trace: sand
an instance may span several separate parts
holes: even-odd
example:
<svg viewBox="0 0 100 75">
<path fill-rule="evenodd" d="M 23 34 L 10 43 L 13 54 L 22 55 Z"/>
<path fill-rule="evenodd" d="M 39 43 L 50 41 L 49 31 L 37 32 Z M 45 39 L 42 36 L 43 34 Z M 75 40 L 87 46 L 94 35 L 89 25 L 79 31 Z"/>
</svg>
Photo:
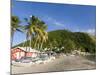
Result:
<svg viewBox="0 0 100 75">
<path fill-rule="evenodd" d="M 72 70 L 70 71 L 75 70 L 84 70 L 95 69 L 96 67 L 96 62 L 94 61 L 89 60 L 85 58 L 78 56 L 62 56 L 54 60 L 44 64 L 31 64 L 31 66 L 15 66 L 13 65 L 11 66 L 12 74 L 16 74 L 31 73 L 35 73 L 40 72 L 38 73 L 43 72 L 51 72 L 64 71 L 68 71 Z"/>
</svg>

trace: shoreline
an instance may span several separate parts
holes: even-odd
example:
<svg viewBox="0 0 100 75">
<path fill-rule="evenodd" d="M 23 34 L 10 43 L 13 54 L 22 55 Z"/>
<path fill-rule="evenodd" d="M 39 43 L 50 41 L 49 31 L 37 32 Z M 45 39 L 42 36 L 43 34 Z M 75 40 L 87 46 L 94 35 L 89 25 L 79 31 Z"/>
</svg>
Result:
<svg viewBox="0 0 100 75">
<path fill-rule="evenodd" d="M 20 67 L 12 65 L 11 67 L 12 69 L 12 74 L 16 74 L 29 73 L 38 73 L 49 72 L 53 72 L 66 71 L 81 70 L 87 70 L 96 69 L 96 62 L 92 61 L 80 56 L 60 56 L 60 57 L 55 59 L 55 60 L 48 62 L 44 64 L 34 64 L 30 66 L 23 66 L 25 67 L 20 66 Z"/>
</svg>

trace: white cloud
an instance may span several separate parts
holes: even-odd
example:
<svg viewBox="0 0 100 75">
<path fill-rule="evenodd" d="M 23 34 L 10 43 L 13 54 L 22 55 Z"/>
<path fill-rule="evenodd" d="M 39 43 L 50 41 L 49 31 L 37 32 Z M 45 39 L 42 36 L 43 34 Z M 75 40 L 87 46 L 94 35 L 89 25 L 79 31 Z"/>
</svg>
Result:
<svg viewBox="0 0 100 75">
<path fill-rule="evenodd" d="M 94 35 L 96 34 L 96 30 L 94 29 L 89 29 L 88 28 L 87 33 Z"/>
<path fill-rule="evenodd" d="M 57 26 L 64 27 L 65 29 L 65 25 L 59 22 L 55 21 L 54 20 L 54 24 Z"/>
<path fill-rule="evenodd" d="M 62 28 L 66 28 L 66 27 L 63 23 L 59 22 L 51 17 L 47 16 L 44 17 L 44 18 L 46 21 L 51 23 L 51 25 L 55 26 L 53 25 L 58 26 Z"/>
<path fill-rule="evenodd" d="M 44 16 L 44 19 L 52 25 L 55 26 L 60 27 L 64 29 L 68 29 L 68 28 L 68 24 L 66 28 L 66 25 L 60 22 L 53 18 L 49 16 Z M 91 30 L 91 28 L 86 30 L 85 29 L 81 30 L 79 28 L 75 28 L 76 30 L 74 31 L 79 32 L 83 32 L 87 33 L 91 35 L 96 35 L 96 31 L 93 27 Z M 71 28 L 71 24 L 70 27 L 69 28 Z"/>
<path fill-rule="evenodd" d="M 94 29 L 89 29 L 85 30 L 81 30 L 81 32 L 89 33 L 91 35 L 96 35 L 96 30 Z"/>
</svg>

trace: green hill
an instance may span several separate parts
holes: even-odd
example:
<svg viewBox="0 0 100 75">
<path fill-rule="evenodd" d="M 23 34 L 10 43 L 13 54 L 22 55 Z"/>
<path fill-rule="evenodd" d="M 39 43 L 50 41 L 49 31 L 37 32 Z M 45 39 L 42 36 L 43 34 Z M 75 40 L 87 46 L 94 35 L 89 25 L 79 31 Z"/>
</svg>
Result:
<svg viewBox="0 0 100 75">
<path fill-rule="evenodd" d="M 50 50 L 52 50 L 56 52 L 64 52 L 62 53 L 71 52 L 73 50 L 79 50 L 87 52 L 94 53 L 96 52 L 96 41 L 94 37 L 87 34 L 88 33 L 77 32 L 73 32 L 66 30 L 56 30 L 54 31 L 48 32 L 48 40 L 44 45 L 43 43 L 43 48 L 50 48 Z M 16 46 L 23 46 L 23 43 L 20 44 Z M 60 49 L 57 49 L 58 48 Z"/>
</svg>

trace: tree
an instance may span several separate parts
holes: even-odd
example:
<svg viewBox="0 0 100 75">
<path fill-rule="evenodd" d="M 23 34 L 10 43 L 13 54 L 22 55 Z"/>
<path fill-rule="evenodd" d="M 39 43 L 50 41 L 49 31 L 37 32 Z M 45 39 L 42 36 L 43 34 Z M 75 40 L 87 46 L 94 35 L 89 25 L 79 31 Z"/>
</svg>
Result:
<svg viewBox="0 0 100 75">
<path fill-rule="evenodd" d="M 32 36 L 34 38 L 34 46 L 36 48 L 37 45 L 38 43 L 38 48 L 39 48 L 39 43 L 41 43 L 42 42 L 43 45 L 43 42 L 42 41 L 45 41 L 47 39 L 47 34 L 45 30 L 46 29 L 46 26 L 45 23 L 42 21 L 40 19 L 32 15 L 30 18 L 30 19 L 27 19 L 27 18 L 24 19 L 26 20 L 27 23 L 27 25 L 25 26 L 25 30 L 26 30 L 26 39 L 29 40 L 29 46 L 32 47 L 32 44 L 31 43 L 33 42 L 31 40 L 32 40 Z M 45 36 L 46 36 L 46 37 Z M 44 37 L 45 37 L 45 38 Z M 42 46 L 41 46 L 42 47 Z"/>
<path fill-rule="evenodd" d="M 11 19 L 11 48 L 13 44 L 13 40 L 14 34 L 16 31 L 23 32 L 19 29 L 22 27 L 18 24 L 20 24 L 20 21 L 18 17 L 16 16 L 12 16 Z"/>
<path fill-rule="evenodd" d="M 40 49 L 42 50 L 43 43 L 47 43 L 46 42 L 48 39 L 48 33 L 46 32 L 47 28 L 47 25 L 44 23 L 46 22 L 44 22 L 40 20 L 39 19 L 38 28 L 42 31 L 39 32 L 40 36 L 39 34 L 40 38 Z"/>
</svg>

